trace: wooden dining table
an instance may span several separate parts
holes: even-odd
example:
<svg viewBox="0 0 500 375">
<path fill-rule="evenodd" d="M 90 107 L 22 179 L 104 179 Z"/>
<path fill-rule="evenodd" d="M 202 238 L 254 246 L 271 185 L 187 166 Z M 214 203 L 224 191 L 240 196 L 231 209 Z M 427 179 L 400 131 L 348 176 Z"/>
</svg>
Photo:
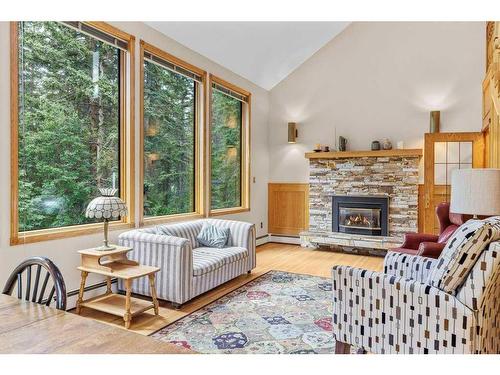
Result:
<svg viewBox="0 0 500 375">
<path fill-rule="evenodd" d="M 149 337 L 134 333 L 70 313 L 42 305 L 18 299 L 9 295 L 0 294 L 0 353 L 4 354 L 9 353 L 22 354 L 26 353 L 41 354 L 48 353 L 89 354 L 185 354 L 193 352 L 176 345 L 162 342 Z"/>
</svg>

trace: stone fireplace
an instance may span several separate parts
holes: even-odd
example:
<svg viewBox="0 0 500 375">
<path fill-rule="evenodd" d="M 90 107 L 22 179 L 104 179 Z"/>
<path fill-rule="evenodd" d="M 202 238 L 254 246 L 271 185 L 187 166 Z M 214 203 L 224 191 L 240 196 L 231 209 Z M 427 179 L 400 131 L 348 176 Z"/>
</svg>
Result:
<svg viewBox="0 0 500 375">
<path fill-rule="evenodd" d="M 418 167 L 421 150 L 411 153 L 407 150 L 391 150 L 390 156 L 381 156 L 383 151 L 369 152 L 340 152 L 311 154 L 310 161 L 309 218 L 309 232 L 339 232 L 359 234 L 363 232 L 363 226 L 371 226 L 378 229 L 372 229 L 370 235 L 386 236 L 400 239 L 407 232 L 418 231 Z M 366 201 L 376 197 L 387 204 L 387 219 L 381 217 L 378 227 L 369 222 L 378 216 L 377 211 L 366 210 L 366 207 L 357 207 L 366 211 L 357 211 L 360 217 L 343 209 L 344 223 L 340 222 L 340 213 L 337 223 L 334 219 L 334 197 L 358 197 L 358 201 Z M 346 228 L 346 214 L 348 220 L 352 218 L 351 222 L 347 222 L 348 226 L 358 228 Z M 383 208 L 378 207 L 381 215 Z"/>
</svg>

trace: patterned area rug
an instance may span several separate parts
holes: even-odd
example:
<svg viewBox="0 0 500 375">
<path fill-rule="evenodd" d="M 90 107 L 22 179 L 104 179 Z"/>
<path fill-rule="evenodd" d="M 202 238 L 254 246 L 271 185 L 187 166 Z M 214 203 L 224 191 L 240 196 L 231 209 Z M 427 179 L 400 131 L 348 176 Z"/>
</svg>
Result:
<svg viewBox="0 0 500 375">
<path fill-rule="evenodd" d="M 314 276 L 275 271 L 271 271 L 195 312 L 156 332 L 151 337 L 188 348 L 200 353 L 239 354 L 249 353 L 268 354 L 286 353 L 295 354 L 333 353 L 335 344 L 333 337 L 331 320 L 332 312 L 332 286 L 329 279 Z"/>
</svg>

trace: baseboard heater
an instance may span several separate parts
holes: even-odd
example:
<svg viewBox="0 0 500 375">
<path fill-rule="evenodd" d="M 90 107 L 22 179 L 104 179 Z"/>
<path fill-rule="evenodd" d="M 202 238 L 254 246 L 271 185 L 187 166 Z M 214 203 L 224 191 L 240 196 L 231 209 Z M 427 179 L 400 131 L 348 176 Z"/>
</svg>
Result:
<svg viewBox="0 0 500 375">
<path fill-rule="evenodd" d="M 107 286 L 107 282 L 105 281 L 91 285 L 85 287 L 84 290 L 85 292 L 101 288 L 101 287 L 105 287 Z M 68 292 L 67 293 L 67 297 L 70 297 L 75 296 L 79 294 L 79 289 L 75 289 Z M 111 283 L 113 284 L 117 283 L 117 279 L 116 278 L 112 278 L 114 279 L 111 279 Z"/>
</svg>

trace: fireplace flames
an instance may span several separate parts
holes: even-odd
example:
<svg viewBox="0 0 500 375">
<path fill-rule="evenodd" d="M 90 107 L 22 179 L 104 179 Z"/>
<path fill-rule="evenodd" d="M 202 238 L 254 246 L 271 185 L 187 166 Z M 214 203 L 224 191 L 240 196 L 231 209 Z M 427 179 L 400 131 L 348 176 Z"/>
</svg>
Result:
<svg viewBox="0 0 500 375">
<path fill-rule="evenodd" d="M 356 214 L 358 215 L 352 215 L 347 218 L 346 217 L 345 224 L 347 226 L 356 226 L 371 227 L 373 226 L 373 222 L 365 216 L 360 214 Z"/>
</svg>

